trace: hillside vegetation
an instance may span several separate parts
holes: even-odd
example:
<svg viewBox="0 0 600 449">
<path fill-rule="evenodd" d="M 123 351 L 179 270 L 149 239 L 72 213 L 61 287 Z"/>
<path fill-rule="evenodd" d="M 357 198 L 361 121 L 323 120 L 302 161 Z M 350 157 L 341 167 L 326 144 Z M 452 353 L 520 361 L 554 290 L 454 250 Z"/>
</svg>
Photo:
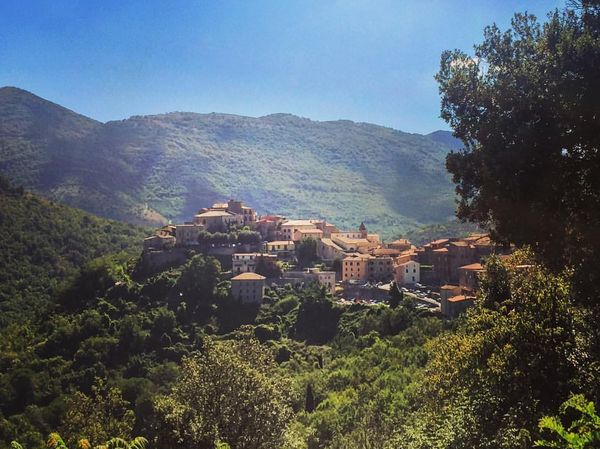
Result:
<svg viewBox="0 0 600 449">
<path fill-rule="evenodd" d="M 346 121 L 317 122 L 287 114 L 277 114 L 256 118 L 224 114 L 173 113 L 153 116 L 142 116 L 101 124 L 17 88 L 1 88 L 0 93 L 0 172 L 15 182 L 55 200 L 107 217 L 137 223 L 157 223 L 167 219 L 186 220 L 200 208 L 218 199 L 241 198 L 262 212 L 280 213 L 289 216 L 324 217 L 343 227 L 355 226 L 363 220 L 374 230 L 396 233 L 424 224 L 443 221 L 453 214 L 453 190 L 443 161 L 450 148 L 446 141 L 369 124 Z"/>
<path fill-rule="evenodd" d="M 129 252 L 140 250 L 144 231 L 140 228 L 97 217 L 79 210 L 50 202 L 35 195 L 12 188 L 0 177 L 0 249 L 0 327 L 16 318 L 24 318 L 44 310 L 54 290 L 64 278 L 73 274 L 84 264 L 104 254 L 124 251 Z"/>
</svg>

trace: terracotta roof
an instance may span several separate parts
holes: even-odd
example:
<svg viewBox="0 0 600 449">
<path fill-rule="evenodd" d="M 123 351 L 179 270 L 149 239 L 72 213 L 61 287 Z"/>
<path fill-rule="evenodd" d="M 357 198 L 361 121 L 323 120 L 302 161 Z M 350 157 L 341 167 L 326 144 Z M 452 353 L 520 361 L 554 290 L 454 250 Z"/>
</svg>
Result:
<svg viewBox="0 0 600 449">
<path fill-rule="evenodd" d="M 267 245 L 292 245 L 295 243 L 292 241 L 274 241 L 270 242 L 267 242 Z"/>
<path fill-rule="evenodd" d="M 454 296 L 448 299 L 449 302 L 454 302 L 452 303 L 459 302 L 475 299 L 471 296 L 459 295 L 455 296 Z"/>
<path fill-rule="evenodd" d="M 289 220 L 285 222 L 282 223 L 282 226 L 311 226 L 316 227 L 313 221 L 314 220 L 301 219 L 298 219 L 294 220 Z"/>
<path fill-rule="evenodd" d="M 343 249 L 329 238 L 323 238 L 322 240 L 321 238 L 321 243 L 327 246 L 333 247 L 334 248 L 340 251 L 343 251 Z"/>
<path fill-rule="evenodd" d="M 450 242 L 451 245 L 461 247 L 465 247 L 469 246 L 468 243 L 467 243 L 463 241 L 457 241 L 455 242 Z"/>
<path fill-rule="evenodd" d="M 250 272 L 246 272 L 238 275 L 232 278 L 231 280 L 262 280 L 266 279 L 265 277 L 255 273 Z"/>
<path fill-rule="evenodd" d="M 446 243 L 450 240 L 448 239 L 440 239 L 436 240 L 430 243 L 433 244 L 439 244 Z"/>
<path fill-rule="evenodd" d="M 441 253 L 445 253 L 449 251 L 448 250 L 447 248 L 439 248 L 441 249 L 436 249 L 432 251 L 434 252 Z"/>
<path fill-rule="evenodd" d="M 471 264 L 459 267 L 459 269 L 465 270 L 468 271 L 484 271 L 484 267 L 479 263 L 474 263 L 472 264 Z"/>
<path fill-rule="evenodd" d="M 229 212 L 217 210 L 210 210 L 196 215 L 196 217 L 213 217 L 228 216 L 232 216 L 234 215 L 229 213 Z"/>
<path fill-rule="evenodd" d="M 395 249 L 387 248 L 375 248 L 372 253 L 375 255 L 397 255 L 401 254 L 399 250 Z"/>
<path fill-rule="evenodd" d="M 441 290 L 453 290 L 461 287 L 457 286 L 457 285 L 444 284 L 446 285 L 440 286 Z"/>
<path fill-rule="evenodd" d="M 374 257 L 368 254 L 356 253 L 349 253 L 351 254 L 347 254 L 345 258 L 342 260 L 351 259 L 371 259 Z"/>
<path fill-rule="evenodd" d="M 300 229 L 296 232 L 305 233 L 309 233 L 318 234 L 323 232 L 322 230 L 318 229 Z"/>
</svg>

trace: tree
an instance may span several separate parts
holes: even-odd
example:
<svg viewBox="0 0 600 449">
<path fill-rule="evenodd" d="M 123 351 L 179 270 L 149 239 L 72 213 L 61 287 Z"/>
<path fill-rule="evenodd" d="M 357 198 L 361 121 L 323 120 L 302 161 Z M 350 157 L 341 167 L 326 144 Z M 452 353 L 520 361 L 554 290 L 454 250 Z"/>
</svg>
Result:
<svg viewBox="0 0 600 449">
<path fill-rule="evenodd" d="M 390 286 L 389 299 L 389 304 L 391 308 L 397 308 L 402 302 L 404 298 L 404 294 L 396 282 L 392 282 Z"/>
<path fill-rule="evenodd" d="M 312 238 L 308 237 L 304 237 L 298 247 L 297 252 L 298 262 L 303 266 L 308 266 L 317 260 L 317 242 Z"/>
<path fill-rule="evenodd" d="M 538 447 L 570 449 L 590 449 L 600 447 L 600 417 L 596 412 L 594 403 L 587 401 L 583 395 L 572 395 L 568 400 L 561 405 L 560 410 L 562 416 L 567 415 L 570 411 L 574 411 L 579 415 L 578 419 L 572 420 L 570 425 L 566 429 L 559 417 L 555 417 L 547 416 L 541 419 L 539 425 L 541 431 L 545 430 L 550 431 L 555 438 L 551 441 L 545 440 L 537 440 L 533 446 Z"/>
<path fill-rule="evenodd" d="M 453 128 L 455 136 L 462 140 L 464 148 L 447 156 L 447 168 L 452 173 L 459 199 L 457 217 L 484 225 L 500 241 L 531 245 L 548 265 L 558 270 L 566 263 L 600 267 L 600 243 L 596 230 L 600 225 L 600 135 L 597 131 L 600 106 L 600 1 L 571 2 L 571 7 L 550 14 L 547 22 L 541 24 L 531 15 L 516 14 L 508 31 L 502 32 L 494 25 L 486 28 L 484 42 L 475 47 L 473 57 L 459 50 L 443 52 L 437 78 L 442 96 L 442 116 Z M 600 277 L 599 269 L 586 284 L 593 286 Z"/>
<path fill-rule="evenodd" d="M 177 284 L 180 291 L 185 301 L 192 306 L 201 303 L 211 303 L 214 299 L 216 292 L 216 287 L 219 280 L 220 270 L 220 265 L 218 261 L 212 257 L 206 258 L 201 255 L 196 255 L 187 262 L 182 272 Z"/>
<path fill-rule="evenodd" d="M 220 441 L 238 449 L 268 449 L 281 446 L 287 424 L 291 416 L 291 412 L 286 395 L 290 387 L 284 384 L 276 371 L 277 367 L 270 352 L 254 339 L 246 336 L 240 341 L 207 341 L 202 355 L 185 359 L 181 377 L 170 395 L 158 399 L 156 405 L 159 418 L 158 447 L 178 447 L 200 449 L 212 449 Z"/>
<path fill-rule="evenodd" d="M 306 411 L 310 413 L 314 411 L 315 407 L 315 400 L 312 385 L 309 383 L 306 388 L 305 401 L 305 411 Z"/>
<path fill-rule="evenodd" d="M 128 440 L 131 436 L 135 420 L 135 413 L 129 409 L 129 403 L 124 400 L 119 389 L 106 387 L 103 381 L 97 380 L 92 387 L 92 396 L 77 391 L 68 399 L 66 415 L 60 430 L 62 434 L 70 436 L 68 442 L 70 446 L 76 446 L 79 441 L 84 438 L 92 445 L 96 446 L 112 438 L 117 438 Z"/>
</svg>

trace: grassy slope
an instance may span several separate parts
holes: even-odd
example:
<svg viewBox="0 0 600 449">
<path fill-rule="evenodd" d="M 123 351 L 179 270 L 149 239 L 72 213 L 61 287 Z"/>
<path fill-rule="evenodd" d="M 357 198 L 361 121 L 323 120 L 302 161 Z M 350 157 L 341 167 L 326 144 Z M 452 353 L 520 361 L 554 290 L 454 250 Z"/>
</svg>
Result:
<svg viewBox="0 0 600 449">
<path fill-rule="evenodd" d="M 159 221 L 165 217 L 175 220 L 187 218 L 199 208 L 217 199 L 241 197 L 262 212 L 276 212 L 291 216 L 326 217 L 344 227 L 354 227 L 364 219 L 371 229 L 393 234 L 427 223 L 443 221 L 453 213 L 452 187 L 444 166 L 444 158 L 450 147 L 425 136 L 404 133 L 375 125 L 345 121 L 319 122 L 284 114 L 255 118 L 223 114 L 174 113 L 154 116 L 134 117 L 127 120 L 99 124 L 25 92 L 14 89 L 0 89 L 0 118 L 12 114 L 14 126 L 20 125 L 39 134 L 42 138 L 34 139 L 29 132 L 12 133 L 0 126 L 0 171 L 15 181 L 52 198 L 104 216 L 135 222 Z M 62 117 L 50 128 L 62 130 L 58 139 L 45 139 L 49 127 L 40 130 L 48 115 Z M 18 145 L 28 145 L 28 154 L 22 155 Z"/>
<path fill-rule="evenodd" d="M 134 226 L 97 217 L 85 212 L 62 205 L 56 204 L 29 193 L 23 193 L 10 188 L 0 179 L 0 251 L 0 324 L 14 320 L 18 316 L 24 318 L 29 317 L 32 312 L 42 310 L 52 291 L 63 279 L 89 260 L 108 253 L 123 251 L 135 251 L 140 249 L 144 231 Z"/>
</svg>

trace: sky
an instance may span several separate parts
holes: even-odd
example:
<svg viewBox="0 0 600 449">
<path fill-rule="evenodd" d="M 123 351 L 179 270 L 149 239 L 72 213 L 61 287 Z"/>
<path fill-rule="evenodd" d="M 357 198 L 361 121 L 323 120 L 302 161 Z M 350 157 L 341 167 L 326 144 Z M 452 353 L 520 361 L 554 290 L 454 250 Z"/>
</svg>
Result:
<svg viewBox="0 0 600 449">
<path fill-rule="evenodd" d="M 16 86 L 99 121 L 119 120 L 132 116 L 178 111 L 219 112 L 256 116 L 285 112 L 317 120 L 345 119 L 379 124 L 408 132 L 428 133 L 438 129 L 450 129 L 439 117 L 440 98 L 434 78 L 442 50 L 458 48 L 470 52 L 474 44 L 481 42 L 484 27 L 495 22 L 505 30 L 515 11 L 527 11 L 543 18 L 549 10 L 564 6 L 564 1 L 542 0 L 88 0 L 0 0 L 0 86 Z"/>
</svg>

